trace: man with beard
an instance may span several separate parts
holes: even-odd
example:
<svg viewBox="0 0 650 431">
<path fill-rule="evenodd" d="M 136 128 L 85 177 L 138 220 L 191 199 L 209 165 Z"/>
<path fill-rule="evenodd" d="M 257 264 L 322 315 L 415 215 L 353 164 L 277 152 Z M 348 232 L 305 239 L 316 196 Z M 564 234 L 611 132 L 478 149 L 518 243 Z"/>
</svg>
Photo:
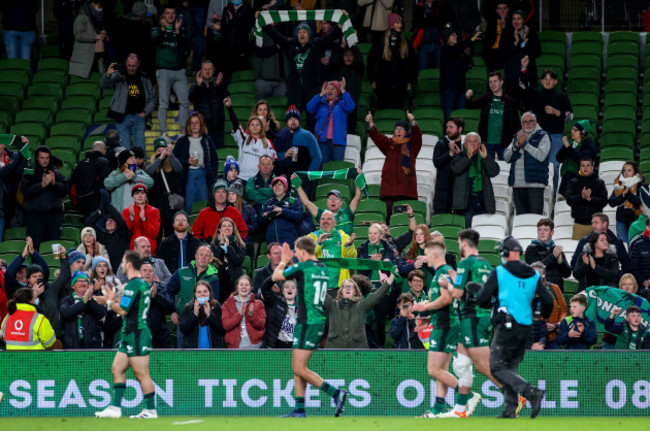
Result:
<svg viewBox="0 0 650 431">
<path fill-rule="evenodd" d="M 178 268 L 187 267 L 200 243 L 199 239 L 195 237 L 188 231 L 189 223 L 187 214 L 183 211 L 179 211 L 174 215 L 173 222 L 174 233 L 163 240 L 160 245 L 158 251 L 157 256 L 164 261 L 166 266 L 171 273 L 174 273 Z"/>
<path fill-rule="evenodd" d="M 433 208 L 435 214 L 451 213 L 454 178 L 451 171 L 451 162 L 454 156 L 462 151 L 464 138 L 462 135 L 465 123 L 463 117 L 453 116 L 447 120 L 445 130 L 445 136 L 436 143 L 434 150 L 434 157 L 433 162 L 437 170 L 436 177 L 444 180 L 436 181 Z"/>
</svg>

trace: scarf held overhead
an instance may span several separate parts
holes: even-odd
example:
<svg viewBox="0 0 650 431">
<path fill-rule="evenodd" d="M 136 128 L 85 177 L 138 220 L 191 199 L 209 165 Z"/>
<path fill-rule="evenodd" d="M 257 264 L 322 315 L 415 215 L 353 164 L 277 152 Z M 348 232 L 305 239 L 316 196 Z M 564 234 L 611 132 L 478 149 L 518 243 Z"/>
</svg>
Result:
<svg viewBox="0 0 650 431">
<path fill-rule="evenodd" d="M 291 202 L 294 202 L 297 198 L 297 189 L 301 186 L 304 181 L 311 181 L 321 179 L 347 179 L 354 178 L 356 185 L 368 199 L 369 196 L 364 174 L 357 172 L 356 168 L 349 168 L 332 171 L 295 171 L 296 176 L 291 181 Z"/>
<path fill-rule="evenodd" d="M 402 281 L 402 279 L 399 274 L 396 266 L 391 261 L 377 261 L 370 259 L 334 258 L 321 258 L 318 260 L 329 267 L 344 269 L 353 269 L 374 271 L 373 270 L 389 272 L 395 274 L 395 282 L 398 283 Z"/>
<path fill-rule="evenodd" d="M 326 21 L 338 23 L 347 42 L 350 47 L 358 44 L 358 38 L 356 34 L 350 18 L 339 9 L 334 10 L 329 9 L 325 10 L 289 10 L 275 11 L 277 10 L 262 11 L 256 19 L 255 28 L 254 32 L 257 46 L 261 47 L 263 43 L 262 27 L 275 23 L 298 21 Z"/>
</svg>

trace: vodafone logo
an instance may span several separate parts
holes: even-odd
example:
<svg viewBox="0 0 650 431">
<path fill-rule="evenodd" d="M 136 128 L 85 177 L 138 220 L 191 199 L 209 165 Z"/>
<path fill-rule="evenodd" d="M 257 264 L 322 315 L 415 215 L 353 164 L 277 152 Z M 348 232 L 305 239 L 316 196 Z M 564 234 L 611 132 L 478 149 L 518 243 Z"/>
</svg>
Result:
<svg viewBox="0 0 650 431">
<path fill-rule="evenodd" d="M 20 320 L 16 320 L 14 323 L 14 329 L 18 331 L 22 331 L 24 323 Z"/>
</svg>

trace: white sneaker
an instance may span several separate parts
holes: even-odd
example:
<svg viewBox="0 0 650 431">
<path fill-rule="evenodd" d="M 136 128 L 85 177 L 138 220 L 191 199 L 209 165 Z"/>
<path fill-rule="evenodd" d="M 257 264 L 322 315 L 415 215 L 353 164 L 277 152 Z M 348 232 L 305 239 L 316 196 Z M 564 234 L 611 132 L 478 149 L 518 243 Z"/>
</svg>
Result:
<svg viewBox="0 0 650 431">
<path fill-rule="evenodd" d="M 472 392 L 472 396 L 468 402 L 467 403 L 466 408 L 467 416 L 471 416 L 474 412 L 479 404 L 482 398 L 481 395 L 475 392 Z"/>
<path fill-rule="evenodd" d="M 426 413 L 421 416 L 418 417 L 421 418 L 437 418 L 438 416 L 439 415 L 435 414 L 431 411 L 427 411 Z"/>
<path fill-rule="evenodd" d="M 99 418 L 120 418 L 122 415 L 121 408 L 116 406 L 111 405 L 107 406 L 104 410 L 95 412 L 95 416 Z"/>
<path fill-rule="evenodd" d="M 154 409 L 143 409 L 138 415 L 134 415 L 130 416 L 130 418 L 143 419 L 156 419 L 158 418 L 157 411 Z"/>
<path fill-rule="evenodd" d="M 467 412 L 465 411 L 459 412 L 453 409 L 449 411 L 438 415 L 436 416 L 439 418 L 466 418 L 467 416 Z"/>
</svg>

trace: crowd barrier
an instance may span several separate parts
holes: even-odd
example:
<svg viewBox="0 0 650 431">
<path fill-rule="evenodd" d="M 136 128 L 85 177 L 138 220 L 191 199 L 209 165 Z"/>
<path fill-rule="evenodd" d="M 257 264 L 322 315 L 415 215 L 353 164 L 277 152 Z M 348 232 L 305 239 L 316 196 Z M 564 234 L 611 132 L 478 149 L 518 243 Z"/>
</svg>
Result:
<svg viewBox="0 0 650 431">
<path fill-rule="evenodd" d="M 158 415 L 197 415 L 277 416 L 287 413 L 294 406 L 290 351 L 270 350 L 241 351 L 229 350 L 162 350 L 151 353 L 151 375 L 155 384 Z M 648 416 L 650 409 L 650 354 L 642 351 L 598 351 L 580 352 L 551 351 L 547 352 L 528 352 L 519 371 L 529 382 L 547 390 L 541 412 L 542 416 Z M 90 416 L 109 404 L 112 392 L 111 365 L 114 351 L 45 351 L 41 352 L 0 352 L 0 391 L 5 392 L 5 400 L 0 405 L 0 417 L 39 416 Z M 335 350 L 315 352 L 309 365 L 332 384 L 350 391 L 345 416 L 417 416 L 431 408 L 435 400 L 435 384 L 426 373 L 426 351 Z M 503 401 L 502 392 L 478 373 L 473 387 L 484 397 L 475 416 L 495 416 L 500 413 Z M 333 415 L 333 407 L 329 398 L 319 390 L 309 387 L 306 396 L 307 415 Z M 130 370 L 127 375 L 127 389 L 123 403 L 123 414 L 136 414 L 144 405 L 141 390 Z M 453 405 L 453 395 L 450 390 L 446 401 Z M 531 410 L 525 409 L 522 414 L 527 415 Z"/>
</svg>

